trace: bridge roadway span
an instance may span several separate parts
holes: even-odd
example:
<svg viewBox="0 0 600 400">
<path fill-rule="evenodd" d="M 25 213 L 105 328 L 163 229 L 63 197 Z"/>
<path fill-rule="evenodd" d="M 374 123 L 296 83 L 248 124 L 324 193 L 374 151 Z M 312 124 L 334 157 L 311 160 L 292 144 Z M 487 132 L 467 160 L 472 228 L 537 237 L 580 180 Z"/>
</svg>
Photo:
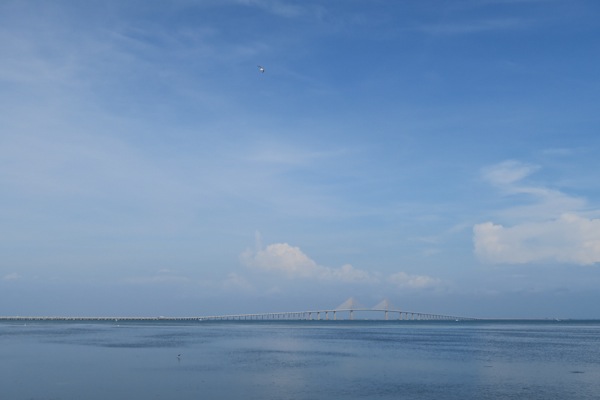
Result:
<svg viewBox="0 0 600 400">
<path fill-rule="evenodd" d="M 291 312 L 281 312 L 246 314 L 217 315 L 211 316 L 167 317 L 163 316 L 153 317 L 105 317 L 71 317 L 49 316 L 0 316 L 0 321 L 112 321 L 116 322 L 155 321 L 233 321 L 284 320 L 355 320 L 355 313 L 374 315 L 375 318 L 357 318 L 363 320 L 441 320 L 453 320 L 457 321 L 476 320 L 474 318 L 415 312 L 392 309 L 377 309 L 358 308 L 354 309 L 341 309 Z"/>
</svg>

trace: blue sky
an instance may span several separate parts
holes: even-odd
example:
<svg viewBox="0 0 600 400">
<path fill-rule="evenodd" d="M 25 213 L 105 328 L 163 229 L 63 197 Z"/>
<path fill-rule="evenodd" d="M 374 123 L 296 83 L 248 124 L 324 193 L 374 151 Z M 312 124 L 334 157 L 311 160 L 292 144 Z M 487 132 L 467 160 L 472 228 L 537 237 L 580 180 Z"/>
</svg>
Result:
<svg viewBox="0 0 600 400">
<path fill-rule="evenodd" d="M 399 309 L 484 317 L 599 317 L 600 257 L 599 112 L 600 95 L 599 4 L 590 0 L 335 1 L 225 0 L 45 2 L 7 0 L 0 7 L 0 315 L 200 315 L 333 308 L 352 295 L 367 307 L 386 299 Z"/>
</svg>

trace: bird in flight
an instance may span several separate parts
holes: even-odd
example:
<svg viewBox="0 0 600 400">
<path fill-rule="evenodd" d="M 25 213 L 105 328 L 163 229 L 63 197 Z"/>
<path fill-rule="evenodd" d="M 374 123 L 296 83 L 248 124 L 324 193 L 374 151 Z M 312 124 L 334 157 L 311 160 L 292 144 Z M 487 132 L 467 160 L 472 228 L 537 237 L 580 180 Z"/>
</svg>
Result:
<svg viewBox="0 0 600 400">
<path fill-rule="evenodd" d="M 259 65 L 258 66 L 259 72 L 263 73 L 265 72 L 265 68 L 263 66 Z"/>
</svg>

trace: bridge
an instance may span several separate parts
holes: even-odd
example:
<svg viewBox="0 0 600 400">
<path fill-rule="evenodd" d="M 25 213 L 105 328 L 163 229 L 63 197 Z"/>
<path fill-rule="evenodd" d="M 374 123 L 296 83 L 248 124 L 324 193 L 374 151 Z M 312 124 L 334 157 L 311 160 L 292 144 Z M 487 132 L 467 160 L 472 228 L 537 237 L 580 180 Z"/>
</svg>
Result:
<svg viewBox="0 0 600 400">
<path fill-rule="evenodd" d="M 334 309 L 326 309 L 306 311 L 260 313 L 246 314 L 236 314 L 205 316 L 171 317 L 162 316 L 140 317 L 125 317 L 121 316 L 111 317 L 68 317 L 46 316 L 0 316 L 0 321 L 45 321 L 49 320 L 64 321 L 112 321 L 116 322 L 155 321 L 255 321 L 265 320 L 269 321 L 278 320 L 353 320 L 357 319 L 374 320 L 399 320 L 420 321 L 424 320 L 431 321 L 437 320 L 442 321 L 458 321 L 475 320 L 475 318 L 403 310 L 396 308 L 388 301 L 384 300 L 371 308 L 367 308 L 356 302 L 354 298 L 350 298 Z"/>
<path fill-rule="evenodd" d="M 278 312 L 250 314 L 239 314 L 212 316 L 198 317 L 202 320 L 335 320 L 355 320 L 357 316 L 364 317 L 359 319 L 378 320 L 456 320 L 460 321 L 469 320 L 476 320 L 472 318 L 460 316 L 418 312 L 403 310 L 395 308 L 388 300 L 384 300 L 371 308 L 367 308 L 358 303 L 354 298 L 350 298 L 334 309 L 325 309 L 308 311 L 290 312 Z"/>
</svg>

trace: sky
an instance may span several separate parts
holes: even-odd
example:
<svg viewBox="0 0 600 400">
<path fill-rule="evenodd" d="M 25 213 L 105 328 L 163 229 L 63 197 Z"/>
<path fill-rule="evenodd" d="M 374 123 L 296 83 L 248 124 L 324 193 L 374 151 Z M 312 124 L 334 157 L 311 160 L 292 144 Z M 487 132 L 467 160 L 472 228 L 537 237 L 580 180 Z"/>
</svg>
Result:
<svg viewBox="0 0 600 400">
<path fill-rule="evenodd" d="M 594 0 L 460 0 L 452 1 L 314 0 L 35 1 L 2 0 L 0 8 L 0 315 L 121 316 L 186 316 L 333 309 L 350 297 L 368 308 L 385 299 L 396 309 L 486 318 L 600 318 L 600 112 L 600 3 Z"/>
</svg>

